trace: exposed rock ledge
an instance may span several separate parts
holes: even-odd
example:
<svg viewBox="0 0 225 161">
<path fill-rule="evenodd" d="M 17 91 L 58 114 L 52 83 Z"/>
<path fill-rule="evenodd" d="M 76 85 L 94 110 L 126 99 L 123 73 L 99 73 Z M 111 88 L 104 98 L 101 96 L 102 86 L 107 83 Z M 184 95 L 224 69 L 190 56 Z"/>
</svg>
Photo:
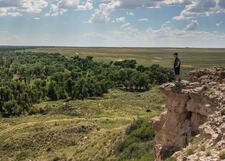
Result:
<svg viewBox="0 0 225 161">
<path fill-rule="evenodd" d="M 184 160 L 185 147 L 186 147 L 192 143 L 189 144 L 191 136 L 198 134 L 202 136 L 206 139 L 206 147 L 211 147 L 211 151 L 216 151 L 207 158 L 205 154 L 202 158 L 194 154 L 185 157 L 185 160 L 195 160 L 194 158 L 202 160 L 220 160 L 218 154 L 221 150 L 225 149 L 225 116 L 221 116 L 221 110 L 225 108 L 225 73 L 224 69 L 218 68 L 206 69 L 190 72 L 189 81 L 182 81 L 179 87 L 172 83 L 163 84 L 160 88 L 160 91 L 166 95 L 166 107 L 168 110 L 156 118 L 153 118 L 150 122 L 150 126 L 155 130 L 156 134 L 153 152 L 156 161 L 164 160 L 171 155 L 175 156 L 179 160 Z"/>
</svg>

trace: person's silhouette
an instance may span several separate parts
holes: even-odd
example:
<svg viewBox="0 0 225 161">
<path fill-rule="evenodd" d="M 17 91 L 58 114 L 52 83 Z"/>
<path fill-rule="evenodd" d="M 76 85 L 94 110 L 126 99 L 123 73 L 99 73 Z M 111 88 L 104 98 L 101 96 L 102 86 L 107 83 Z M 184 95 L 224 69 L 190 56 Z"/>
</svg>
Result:
<svg viewBox="0 0 225 161">
<path fill-rule="evenodd" d="M 178 53 L 175 53 L 173 54 L 175 59 L 174 62 L 174 70 L 176 79 L 176 83 L 178 83 L 180 80 L 180 76 L 179 78 L 180 73 L 180 69 L 181 63 L 180 59 L 178 57 Z"/>
</svg>

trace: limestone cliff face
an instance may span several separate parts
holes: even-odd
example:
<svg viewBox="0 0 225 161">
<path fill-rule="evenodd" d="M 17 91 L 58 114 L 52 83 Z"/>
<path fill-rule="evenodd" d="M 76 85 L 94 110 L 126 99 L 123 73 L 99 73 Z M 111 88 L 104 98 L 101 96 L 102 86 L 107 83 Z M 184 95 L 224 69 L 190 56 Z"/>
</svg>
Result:
<svg viewBox="0 0 225 161">
<path fill-rule="evenodd" d="M 155 130 L 156 134 L 154 147 L 153 151 L 156 161 L 164 160 L 168 157 L 172 155 L 176 156 L 177 160 L 182 160 L 185 149 L 189 144 L 191 136 L 199 134 L 208 139 L 206 146 L 213 146 L 218 152 L 223 149 L 225 149 L 225 117 L 221 115 L 221 110 L 225 108 L 225 71 L 218 68 L 212 69 L 207 69 L 196 71 L 190 73 L 189 81 L 182 81 L 178 88 L 174 83 L 170 83 L 164 84 L 160 87 L 160 91 L 165 94 L 166 98 L 166 107 L 168 110 L 160 115 L 159 117 L 155 118 L 150 121 L 150 126 Z M 192 160 L 193 156 L 188 156 L 186 159 Z M 213 157 L 219 160 L 218 155 Z"/>
</svg>

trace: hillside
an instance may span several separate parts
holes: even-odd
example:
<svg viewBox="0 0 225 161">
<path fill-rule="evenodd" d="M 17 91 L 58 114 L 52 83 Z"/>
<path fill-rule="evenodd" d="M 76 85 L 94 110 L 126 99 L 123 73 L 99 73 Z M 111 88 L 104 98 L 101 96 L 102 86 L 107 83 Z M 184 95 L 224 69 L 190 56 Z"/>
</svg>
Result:
<svg viewBox="0 0 225 161">
<path fill-rule="evenodd" d="M 153 151 L 156 160 L 164 160 L 170 157 L 168 160 L 179 160 L 177 161 L 187 160 L 191 161 L 196 160 L 200 160 L 204 161 L 208 160 L 213 161 L 213 160 L 217 161 L 225 159 L 225 118 L 225 72 L 224 68 L 215 68 L 209 69 L 198 70 L 190 73 L 189 81 L 182 81 L 179 87 L 172 83 L 165 84 L 160 87 L 160 91 L 166 96 L 166 107 L 168 110 L 160 115 L 160 117 L 155 118 L 150 121 L 150 125 L 152 126 L 156 133 L 155 141 Z M 173 155 L 173 157 L 169 156 Z"/>
<path fill-rule="evenodd" d="M 126 136 L 125 133 L 126 129 L 133 121 L 139 117 L 145 118 L 147 120 L 160 114 L 164 109 L 164 98 L 160 93 L 157 86 L 150 91 L 142 93 L 135 93 L 116 90 L 111 91 L 102 98 L 71 101 L 68 103 L 61 101 L 45 102 L 35 105 L 41 108 L 48 106 L 49 111 L 43 114 L 8 118 L 0 118 L 0 160 L 33 160 L 31 159 L 42 160 L 66 160 L 82 161 L 89 160 L 117 160 L 121 157 L 115 153 L 116 147 Z M 150 108 L 152 112 L 145 112 Z"/>
</svg>

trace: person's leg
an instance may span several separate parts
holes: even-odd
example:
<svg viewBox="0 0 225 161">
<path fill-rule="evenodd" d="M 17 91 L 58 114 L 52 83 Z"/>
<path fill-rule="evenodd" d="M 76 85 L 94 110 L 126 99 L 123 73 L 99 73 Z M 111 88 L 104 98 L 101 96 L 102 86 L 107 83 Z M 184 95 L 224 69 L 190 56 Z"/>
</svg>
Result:
<svg viewBox="0 0 225 161">
<path fill-rule="evenodd" d="M 180 82 L 180 76 L 179 78 L 180 72 L 180 68 L 177 68 L 176 71 L 176 82 Z"/>
<path fill-rule="evenodd" d="M 180 75 L 176 74 L 176 82 L 179 82 L 179 76 Z"/>
</svg>

